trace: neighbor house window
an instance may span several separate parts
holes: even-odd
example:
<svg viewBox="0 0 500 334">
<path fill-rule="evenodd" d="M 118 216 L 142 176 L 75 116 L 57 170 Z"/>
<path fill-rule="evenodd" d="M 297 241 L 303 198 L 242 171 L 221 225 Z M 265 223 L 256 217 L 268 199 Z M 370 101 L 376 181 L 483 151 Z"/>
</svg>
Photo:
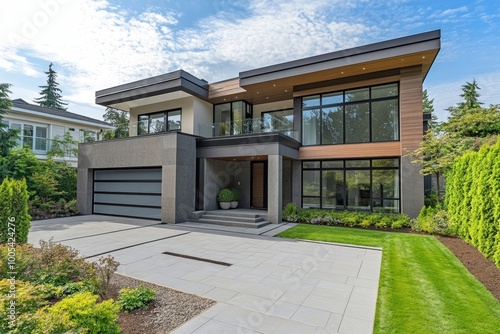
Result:
<svg viewBox="0 0 500 334">
<path fill-rule="evenodd" d="M 399 140 L 399 87 L 398 83 L 387 84 L 302 97 L 302 145 L 310 145 L 356 143 L 390 141 Z"/>
<path fill-rule="evenodd" d="M 332 160 L 312 161 L 302 161 L 302 208 L 317 208 L 343 210 L 357 210 L 391 212 L 400 212 L 400 176 L 399 159 L 395 158 L 387 159 Z"/>
<path fill-rule="evenodd" d="M 181 109 L 174 109 L 176 110 L 171 110 L 148 114 L 138 115 L 138 133 L 139 135 L 156 133 L 172 131 L 181 131 Z"/>
<path fill-rule="evenodd" d="M 30 149 L 35 153 L 39 153 L 43 154 L 47 152 L 48 148 L 47 140 L 48 136 L 48 127 L 40 125 L 29 124 L 13 122 L 11 120 L 10 125 L 10 129 L 17 130 L 19 136 L 17 142 L 18 146 L 22 147 L 26 147 Z"/>
</svg>

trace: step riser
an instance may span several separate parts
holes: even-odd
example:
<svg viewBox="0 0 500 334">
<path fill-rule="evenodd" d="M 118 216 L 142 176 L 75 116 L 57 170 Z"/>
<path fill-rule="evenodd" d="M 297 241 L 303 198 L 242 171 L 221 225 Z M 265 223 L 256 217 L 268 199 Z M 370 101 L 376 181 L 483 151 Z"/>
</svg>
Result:
<svg viewBox="0 0 500 334">
<path fill-rule="evenodd" d="M 231 210 L 227 210 L 223 211 L 224 210 L 219 210 L 217 211 L 209 211 L 205 213 L 207 214 L 211 214 L 219 216 L 239 217 L 244 218 L 258 218 L 262 216 L 263 215 L 258 214 L 248 213 L 241 213 L 235 212 Z"/>
<path fill-rule="evenodd" d="M 256 223 L 264 220 L 263 218 L 259 217 L 255 218 L 239 217 L 231 216 L 219 215 L 205 214 L 199 219 L 216 220 L 225 220 L 230 221 L 241 222 Z"/>
<path fill-rule="evenodd" d="M 253 228 L 259 228 L 267 225 L 271 223 L 270 222 L 264 221 L 256 223 L 248 223 L 231 221 L 219 220 L 211 220 L 201 219 L 196 222 L 200 223 L 211 224 L 215 225 L 230 226 L 234 227 Z"/>
</svg>

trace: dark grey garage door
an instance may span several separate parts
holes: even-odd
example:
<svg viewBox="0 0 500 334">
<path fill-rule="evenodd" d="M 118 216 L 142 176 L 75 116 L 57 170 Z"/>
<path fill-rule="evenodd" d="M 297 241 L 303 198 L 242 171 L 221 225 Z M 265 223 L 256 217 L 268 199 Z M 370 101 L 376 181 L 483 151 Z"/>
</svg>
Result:
<svg viewBox="0 0 500 334">
<path fill-rule="evenodd" d="M 161 168 L 150 168 L 146 169 L 116 169 L 94 170 L 94 179 L 93 212 L 96 214 L 102 214 L 157 219 L 161 219 Z"/>
</svg>

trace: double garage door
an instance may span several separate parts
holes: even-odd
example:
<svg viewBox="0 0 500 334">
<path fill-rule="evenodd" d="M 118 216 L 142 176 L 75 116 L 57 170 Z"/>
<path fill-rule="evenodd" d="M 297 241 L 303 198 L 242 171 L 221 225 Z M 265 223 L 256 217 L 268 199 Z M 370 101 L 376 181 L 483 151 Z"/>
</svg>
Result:
<svg viewBox="0 0 500 334">
<path fill-rule="evenodd" d="M 93 213 L 100 214 L 154 219 L 161 220 L 161 195 L 162 175 L 161 168 L 149 168 L 145 169 L 116 169 L 94 170 Z"/>
</svg>

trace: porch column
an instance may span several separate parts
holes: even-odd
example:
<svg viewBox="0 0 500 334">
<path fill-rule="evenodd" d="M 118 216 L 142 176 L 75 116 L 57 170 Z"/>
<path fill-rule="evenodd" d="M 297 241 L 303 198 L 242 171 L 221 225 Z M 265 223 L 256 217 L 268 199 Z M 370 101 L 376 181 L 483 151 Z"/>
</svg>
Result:
<svg viewBox="0 0 500 334">
<path fill-rule="evenodd" d="M 282 169 L 283 161 L 281 155 L 268 155 L 268 220 L 273 223 L 282 223 Z"/>
</svg>

